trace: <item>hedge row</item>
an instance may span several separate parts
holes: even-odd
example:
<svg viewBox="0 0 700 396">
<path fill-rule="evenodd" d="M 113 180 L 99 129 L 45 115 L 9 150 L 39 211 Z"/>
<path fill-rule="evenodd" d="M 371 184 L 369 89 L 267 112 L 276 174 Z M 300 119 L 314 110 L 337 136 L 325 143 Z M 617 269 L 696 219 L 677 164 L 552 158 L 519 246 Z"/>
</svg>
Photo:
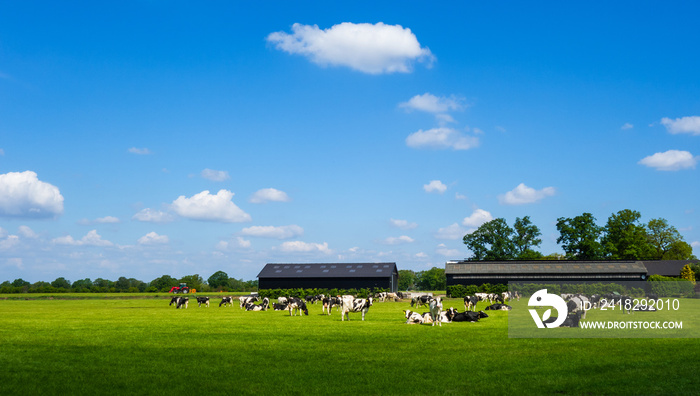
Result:
<svg viewBox="0 0 700 396">
<path fill-rule="evenodd" d="M 649 284 L 651 288 L 651 292 L 658 295 L 660 297 L 691 297 L 695 296 L 694 286 L 693 282 L 680 278 L 666 277 L 658 275 L 653 275 L 649 277 Z"/>
<path fill-rule="evenodd" d="M 279 297 L 294 297 L 303 298 L 310 295 L 317 296 L 315 295 L 323 294 L 327 296 L 352 295 L 361 298 L 366 298 L 370 295 L 374 295 L 381 292 L 388 292 L 390 289 L 378 288 L 344 289 L 332 288 L 334 289 L 314 288 L 307 289 L 301 288 L 293 288 L 289 289 L 261 289 L 257 292 L 261 298 L 267 297 L 270 299 L 275 299 Z"/>
</svg>

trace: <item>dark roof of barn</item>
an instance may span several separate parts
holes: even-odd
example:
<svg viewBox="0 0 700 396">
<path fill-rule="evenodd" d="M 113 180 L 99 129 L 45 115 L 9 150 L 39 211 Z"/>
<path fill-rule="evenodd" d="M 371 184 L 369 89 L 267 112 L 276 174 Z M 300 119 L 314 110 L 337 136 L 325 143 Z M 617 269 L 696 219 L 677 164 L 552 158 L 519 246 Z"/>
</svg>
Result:
<svg viewBox="0 0 700 396">
<path fill-rule="evenodd" d="M 645 265 L 648 271 L 648 275 L 655 275 L 670 276 L 679 277 L 682 269 L 685 265 L 690 264 L 696 263 L 700 262 L 700 261 L 696 260 L 652 260 L 648 261 L 644 261 L 644 265 Z"/>
<path fill-rule="evenodd" d="M 390 277 L 397 272 L 396 263 L 337 263 L 303 264 L 267 263 L 257 277 L 260 278 L 312 278 L 310 277 L 337 278 L 357 277 L 366 278 L 377 278 Z"/>
<path fill-rule="evenodd" d="M 540 274 L 563 273 L 571 274 L 602 273 L 619 274 L 621 273 L 646 274 L 647 270 L 642 261 L 580 261 L 558 260 L 541 260 L 539 261 L 448 261 L 446 264 L 446 274 Z"/>
</svg>

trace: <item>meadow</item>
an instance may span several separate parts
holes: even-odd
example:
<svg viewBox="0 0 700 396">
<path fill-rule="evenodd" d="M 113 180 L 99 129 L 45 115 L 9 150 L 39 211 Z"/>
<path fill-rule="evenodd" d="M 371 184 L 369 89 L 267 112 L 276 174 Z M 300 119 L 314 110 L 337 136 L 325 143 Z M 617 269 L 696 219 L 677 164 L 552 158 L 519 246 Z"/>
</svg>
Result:
<svg viewBox="0 0 700 396">
<path fill-rule="evenodd" d="M 451 394 L 501 395 L 506 394 L 685 395 L 697 394 L 700 383 L 700 343 L 697 338 L 603 339 L 560 338 L 550 339 L 508 338 L 508 312 L 498 311 L 477 323 L 451 323 L 438 327 L 404 324 L 403 309 L 409 309 L 409 302 L 374 303 L 363 323 L 355 312 L 348 322 L 341 322 L 339 312 L 321 316 L 321 305 L 310 305 L 309 316 L 290 317 L 287 311 L 246 312 L 237 307 L 219 307 L 213 293 L 211 308 L 200 308 L 191 303 L 187 310 L 168 307 L 169 296 L 121 299 L 110 296 L 77 300 L 75 295 L 45 296 L 35 299 L 0 299 L 0 382 L 5 394 L 188 394 L 207 395 L 230 394 L 321 395 L 412 395 Z M 700 311 L 700 300 L 687 300 L 694 312 Z M 446 300 L 445 305 L 463 308 L 461 300 Z"/>
</svg>

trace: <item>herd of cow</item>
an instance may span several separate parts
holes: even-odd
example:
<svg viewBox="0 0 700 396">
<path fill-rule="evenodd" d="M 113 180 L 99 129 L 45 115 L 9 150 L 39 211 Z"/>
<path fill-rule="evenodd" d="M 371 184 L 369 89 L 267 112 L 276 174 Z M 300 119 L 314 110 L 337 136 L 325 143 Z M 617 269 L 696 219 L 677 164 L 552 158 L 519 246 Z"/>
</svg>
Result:
<svg viewBox="0 0 700 396">
<path fill-rule="evenodd" d="M 383 292 L 367 298 L 357 298 L 351 295 L 336 296 L 314 295 L 309 295 L 302 299 L 298 297 L 279 297 L 277 303 L 270 304 L 269 298 L 265 297 L 261 299 L 258 295 L 242 296 L 238 298 L 239 308 L 248 311 L 266 311 L 271 308 L 276 311 L 289 311 L 289 316 L 308 315 L 308 304 L 314 304 L 318 302 L 322 303 L 322 314 L 331 315 L 332 307 L 341 313 L 341 322 L 349 318 L 349 312 L 361 313 L 363 321 L 374 301 L 400 301 L 408 297 L 401 293 L 389 293 Z M 511 298 L 519 298 L 519 296 L 503 293 L 502 295 L 482 293 L 478 293 L 474 296 L 468 296 L 464 298 L 465 306 L 465 312 L 459 312 L 452 307 L 443 311 L 441 297 L 435 298 L 429 295 L 421 295 L 411 299 L 411 307 L 428 306 L 431 311 L 421 314 L 415 312 L 404 310 L 407 324 L 414 324 L 423 323 L 437 325 L 453 322 L 475 322 L 488 316 L 484 311 L 473 312 L 478 301 L 487 301 L 491 304 L 485 310 L 507 310 L 511 308 L 504 303 Z M 189 297 L 176 296 L 171 298 L 170 305 L 179 308 L 188 308 L 189 302 Z M 219 307 L 233 306 L 234 296 L 222 297 Z M 203 305 L 208 308 L 210 304 L 210 297 L 195 297 L 199 308 Z"/>
</svg>

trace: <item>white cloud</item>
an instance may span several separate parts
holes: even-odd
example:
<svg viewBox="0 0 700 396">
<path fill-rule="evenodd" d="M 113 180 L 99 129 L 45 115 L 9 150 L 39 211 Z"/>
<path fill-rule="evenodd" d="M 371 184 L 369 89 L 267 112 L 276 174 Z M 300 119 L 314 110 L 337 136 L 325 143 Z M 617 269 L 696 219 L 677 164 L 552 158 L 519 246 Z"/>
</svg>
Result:
<svg viewBox="0 0 700 396">
<path fill-rule="evenodd" d="M 251 196 L 250 201 L 252 203 L 281 202 L 289 202 L 290 199 L 286 193 L 282 191 L 272 188 L 265 188 L 257 191 Z"/>
<path fill-rule="evenodd" d="M 662 153 L 656 153 L 650 156 L 644 158 L 637 163 L 664 171 L 675 171 L 683 169 L 694 168 L 698 161 L 698 157 L 694 157 L 690 152 L 686 151 L 673 150 L 669 150 Z"/>
<path fill-rule="evenodd" d="M 208 169 L 204 169 L 201 173 L 201 176 L 206 179 L 213 181 L 220 182 L 230 179 L 230 177 L 227 171 L 219 171 L 210 169 L 206 168 Z"/>
<path fill-rule="evenodd" d="M 155 232 L 150 232 L 137 240 L 140 245 L 152 245 L 165 244 L 169 243 L 169 238 L 165 235 L 160 235 Z"/>
<path fill-rule="evenodd" d="M 39 180 L 36 173 L 31 171 L 23 172 L 11 172 L 4 174 L 0 174 L 0 216 L 36 218 L 46 218 L 58 215 L 63 212 L 63 206 L 64 198 L 61 194 L 58 188 L 50 184 Z"/>
<path fill-rule="evenodd" d="M 436 249 L 436 253 L 446 257 L 453 257 L 451 258 L 457 257 L 461 255 L 463 255 L 461 251 L 456 249 L 450 249 L 444 244 L 439 244 Z"/>
<path fill-rule="evenodd" d="M 331 254 L 333 252 L 328 247 L 327 241 L 321 244 L 315 243 L 308 243 L 300 241 L 288 241 L 290 242 L 285 242 L 279 247 L 282 251 L 291 253 L 296 252 L 301 252 L 305 253 L 314 252 L 319 252 L 327 254 Z"/>
<path fill-rule="evenodd" d="M 414 229 L 418 227 L 418 223 L 411 223 L 406 220 L 394 219 L 390 219 L 391 226 L 401 229 L 407 230 Z"/>
<path fill-rule="evenodd" d="M 364 23 L 357 24 L 346 22 L 322 30 L 316 25 L 312 26 L 295 23 L 292 27 L 292 33 L 275 32 L 268 35 L 267 41 L 274 44 L 276 48 L 291 54 L 299 54 L 320 65 L 343 66 L 366 73 L 375 74 L 401 72 L 406 73 L 411 72 L 413 61 L 433 63 L 434 57 L 429 49 L 422 47 L 410 29 L 397 25 L 387 25 L 383 23 L 372 24 Z"/>
<path fill-rule="evenodd" d="M 18 227 L 19 232 L 23 237 L 27 238 L 31 238 L 33 239 L 38 237 L 38 236 L 30 227 L 23 225 Z"/>
<path fill-rule="evenodd" d="M 673 120 L 669 118 L 662 118 L 661 124 L 665 126 L 668 132 L 672 134 L 687 133 L 694 135 L 700 135 L 700 116 L 686 116 L 688 117 L 677 118 Z"/>
<path fill-rule="evenodd" d="M 429 258 L 428 257 L 428 255 L 423 252 L 419 252 L 414 255 L 414 257 L 421 259 Z"/>
<path fill-rule="evenodd" d="M 464 99 L 454 96 L 448 97 L 438 97 L 429 93 L 424 93 L 426 94 L 413 96 L 409 101 L 405 102 L 399 104 L 399 107 L 409 110 L 415 110 L 427 112 L 435 114 L 446 113 L 453 110 L 458 111 L 463 110 L 466 106 L 464 103 Z M 447 122 L 452 122 L 455 120 L 448 119 Z"/>
<path fill-rule="evenodd" d="M 18 236 L 14 235 L 10 235 L 5 238 L 1 240 L 0 241 L 0 250 L 8 250 L 15 246 L 16 246 L 20 243 L 19 238 Z"/>
<path fill-rule="evenodd" d="M 99 218 L 95 220 L 96 223 L 103 224 L 111 224 L 120 223 L 120 221 L 117 217 L 111 216 L 107 216 L 105 217 Z"/>
<path fill-rule="evenodd" d="M 690 245 L 694 248 L 700 248 L 700 241 L 692 241 Z"/>
<path fill-rule="evenodd" d="M 412 238 L 404 235 L 405 236 L 393 237 L 389 237 L 384 240 L 383 241 L 384 244 L 390 245 L 407 244 L 415 242 L 416 241 Z"/>
<path fill-rule="evenodd" d="M 439 180 L 432 180 L 429 184 L 423 185 L 423 189 L 427 192 L 429 193 L 433 192 L 437 192 L 441 194 L 443 193 L 447 190 L 447 186 L 444 184 Z"/>
<path fill-rule="evenodd" d="M 474 136 L 466 136 L 454 129 L 445 127 L 439 127 L 424 131 L 420 130 L 409 135 L 406 139 L 407 146 L 414 148 L 442 149 L 467 150 L 479 146 L 479 138 Z"/>
<path fill-rule="evenodd" d="M 455 199 L 460 200 L 468 200 L 468 197 L 465 195 L 458 193 L 455 194 Z"/>
<path fill-rule="evenodd" d="M 128 149 L 129 154 L 130 153 L 140 155 L 146 155 L 151 154 L 151 151 L 147 148 L 140 148 L 132 147 Z"/>
<path fill-rule="evenodd" d="M 435 235 L 435 239 L 456 240 L 461 240 L 467 232 L 459 224 L 455 223 L 451 225 L 443 228 L 438 229 L 437 233 Z"/>
<path fill-rule="evenodd" d="M 140 211 L 133 216 L 132 219 L 144 222 L 162 223 L 166 223 L 174 221 L 174 216 L 166 212 L 161 211 L 157 211 L 149 208 L 147 208 Z"/>
<path fill-rule="evenodd" d="M 634 128 L 633 124 L 629 123 L 624 123 L 626 124 L 622 125 L 621 129 L 624 130 L 632 129 Z"/>
<path fill-rule="evenodd" d="M 96 230 L 91 230 L 80 240 L 76 240 L 70 235 L 53 239 L 52 242 L 59 245 L 84 246 L 95 246 L 102 247 L 111 246 L 115 245 L 112 242 L 105 240 L 98 234 Z"/>
<path fill-rule="evenodd" d="M 296 237 L 302 235 L 304 231 L 303 228 L 297 225 L 289 225 L 287 226 L 281 226 L 277 227 L 273 226 L 255 226 L 244 228 L 241 232 L 243 235 L 255 237 L 285 239 Z"/>
<path fill-rule="evenodd" d="M 523 183 L 521 183 L 514 189 L 498 197 L 500 203 L 507 205 L 518 205 L 534 203 L 543 199 L 556 193 L 556 189 L 553 187 L 546 187 L 540 190 L 535 190 L 534 188 L 528 187 Z"/>
<path fill-rule="evenodd" d="M 471 215 L 467 217 L 462 221 L 462 225 L 467 226 L 473 228 L 477 228 L 483 224 L 492 220 L 493 220 L 491 213 L 482 209 L 475 209 Z"/>
<path fill-rule="evenodd" d="M 251 221 L 251 216 L 246 213 L 233 203 L 232 198 L 235 193 L 222 189 L 215 195 L 210 194 L 208 189 L 189 198 L 182 196 L 178 197 L 171 205 L 172 210 L 181 217 L 187 218 L 195 220 L 225 222 L 227 223 Z"/>
</svg>

